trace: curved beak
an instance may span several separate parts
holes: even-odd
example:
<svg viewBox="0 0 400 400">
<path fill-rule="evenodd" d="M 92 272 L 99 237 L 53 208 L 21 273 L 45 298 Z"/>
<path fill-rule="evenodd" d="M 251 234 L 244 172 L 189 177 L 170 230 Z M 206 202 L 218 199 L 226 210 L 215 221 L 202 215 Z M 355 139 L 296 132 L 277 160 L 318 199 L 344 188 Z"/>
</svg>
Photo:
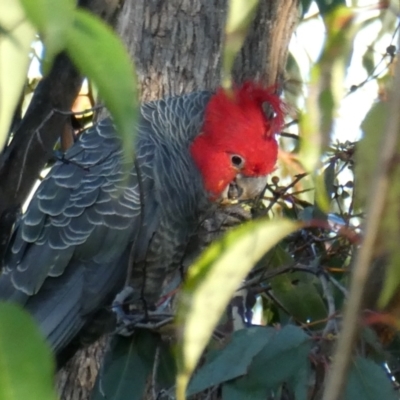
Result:
<svg viewBox="0 0 400 400">
<path fill-rule="evenodd" d="M 238 174 L 234 180 L 227 186 L 221 196 L 222 203 L 229 203 L 236 202 L 242 200 L 248 200 L 253 199 L 262 193 L 266 186 L 267 182 L 267 176 L 255 177 L 249 177 Z"/>
</svg>

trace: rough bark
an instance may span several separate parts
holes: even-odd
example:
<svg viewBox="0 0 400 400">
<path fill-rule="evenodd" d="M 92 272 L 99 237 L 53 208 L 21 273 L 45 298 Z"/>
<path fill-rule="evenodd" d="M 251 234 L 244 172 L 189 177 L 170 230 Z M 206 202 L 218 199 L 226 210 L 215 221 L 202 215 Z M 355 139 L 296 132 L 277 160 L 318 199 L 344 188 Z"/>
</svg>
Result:
<svg viewBox="0 0 400 400">
<path fill-rule="evenodd" d="M 121 12 L 117 30 L 125 42 L 129 52 L 135 62 L 142 101 L 146 101 L 172 95 L 177 95 L 203 89 L 213 90 L 219 85 L 221 71 L 221 53 L 224 35 L 223 31 L 226 15 L 226 0 L 211 0 L 207 1 L 197 0 L 141 0 L 125 2 Z"/>
<path fill-rule="evenodd" d="M 104 350 L 106 347 L 108 337 L 103 337 L 94 344 L 85 349 L 79 351 L 69 363 L 62 369 L 58 373 L 56 379 L 57 390 L 60 396 L 60 399 L 77 400 L 89 399 L 92 390 L 96 380 Z"/>
<path fill-rule="evenodd" d="M 116 29 L 124 40 L 131 56 L 135 61 L 142 101 L 151 100 L 170 95 L 176 95 L 203 89 L 213 90 L 219 85 L 221 74 L 221 53 L 224 35 L 223 31 L 226 15 L 226 0 L 211 0 L 206 2 L 201 0 L 126 0 L 121 9 Z M 298 0 L 261 0 L 256 16 L 247 39 L 234 65 L 233 77 L 237 83 L 247 79 L 256 79 L 266 84 L 275 83 L 283 77 L 290 37 L 295 26 Z M 80 350 L 62 371 L 58 374 L 58 387 L 63 400 L 81 400 L 88 399 L 94 381 L 94 377 L 108 340 L 103 339 L 88 348 Z"/>
<path fill-rule="evenodd" d="M 257 80 L 267 85 L 280 84 L 284 77 L 285 68 L 288 52 L 288 45 L 298 19 L 298 0 L 287 0 L 283 1 L 275 0 L 260 0 L 259 6 L 249 31 L 242 49 L 239 53 L 234 63 L 232 74 L 234 82 L 242 82 L 246 80 Z"/>
</svg>

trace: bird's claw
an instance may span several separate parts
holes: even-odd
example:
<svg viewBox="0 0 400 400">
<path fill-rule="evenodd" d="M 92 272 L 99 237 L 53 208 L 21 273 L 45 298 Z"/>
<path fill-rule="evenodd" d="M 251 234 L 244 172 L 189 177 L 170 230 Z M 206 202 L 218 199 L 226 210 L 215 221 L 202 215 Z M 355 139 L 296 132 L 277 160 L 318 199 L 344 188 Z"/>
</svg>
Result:
<svg viewBox="0 0 400 400">
<path fill-rule="evenodd" d="M 131 302 L 134 291 L 132 287 L 126 286 L 116 297 L 112 304 L 112 311 L 115 313 L 117 321 L 117 326 L 115 332 L 116 333 L 123 336 L 131 336 L 135 328 L 140 328 L 144 329 L 157 330 L 173 321 L 173 315 L 164 312 L 160 312 L 160 310 L 150 311 L 145 311 L 141 309 L 132 307 Z"/>
<path fill-rule="evenodd" d="M 117 294 L 112 304 L 112 310 L 116 316 L 116 328 L 115 332 L 123 336 L 131 336 L 133 332 L 134 326 L 145 318 L 142 312 L 138 314 L 133 313 L 130 306 L 134 292 L 133 288 L 127 285 L 121 292 Z"/>
</svg>

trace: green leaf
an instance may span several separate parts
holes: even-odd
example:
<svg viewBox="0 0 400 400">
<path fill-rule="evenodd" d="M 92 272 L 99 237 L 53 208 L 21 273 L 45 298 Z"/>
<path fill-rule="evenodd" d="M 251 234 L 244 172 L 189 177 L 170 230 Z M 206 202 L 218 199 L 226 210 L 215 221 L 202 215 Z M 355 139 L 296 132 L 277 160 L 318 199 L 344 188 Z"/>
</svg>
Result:
<svg viewBox="0 0 400 400">
<path fill-rule="evenodd" d="M 225 30 L 225 42 L 223 52 L 223 83 L 225 87 L 230 87 L 231 84 L 230 79 L 230 73 L 236 56 L 242 47 L 252 20 L 260 0 L 229 0 L 228 7 L 228 15 Z"/>
<path fill-rule="evenodd" d="M 296 273 L 285 274 L 275 277 L 270 281 L 274 296 L 278 299 L 293 318 L 304 323 L 308 321 L 312 322 L 325 319 L 327 316 L 327 310 L 321 295 L 317 289 L 319 282 L 315 277 L 310 274 L 303 272 L 294 272 Z M 313 326 L 316 329 L 321 329 L 324 325 L 324 323 Z"/>
<path fill-rule="evenodd" d="M 248 388 L 245 393 L 239 388 L 238 388 L 233 384 L 225 384 L 222 388 L 222 399 L 225 400 L 266 400 L 266 394 L 264 389 L 258 389 Z"/>
<path fill-rule="evenodd" d="M 270 249 L 288 234 L 299 228 L 300 224 L 286 220 L 280 220 L 270 221 L 261 220 L 248 223 L 230 232 L 222 239 L 212 244 L 189 270 L 188 276 L 181 293 L 178 311 L 178 326 L 183 337 L 178 346 L 178 369 L 177 395 L 180 400 L 184 398 L 189 379 L 219 319 L 235 291 L 257 261 Z"/>
<path fill-rule="evenodd" d="M 262 389 L 265 394 L 267 390 L 275 390 L 284 383 L 290 382 L 290 386 L 294 387 L 297 393 L 305 393 L 306 386 L 308 379 L 308 372 L 305 376 L 304 372 L 309 370 L 309 366 L 308 355 L 311 348 L 311 342 L 310 337 L 303 332 L 300 328 L 289 325 L 274 334 L 260 353 L 255 357 L 245 376 L 224 385 L 233 386 L 244 393 L 250 392 L 259 393 Z"/>
<path fill-rule="evenodd" d="M 397 163 L 391 163 L 388 173 L 388 178 L 390 182 L 379 230 L 378 239 L 374 247 L 375 255 L 386 253 L 384 268 L 386 269 L 384 283 L 378 303 L 379 307 L 383 307 L 388 303 L 399 286 L 400 280 L 400 275 L 398 266 L 400 261 L 400 252 L 398 244 L 398 239 L 400 235 L 400 220 L 392 217 L 400 214 L 400 169 Z M 371 195 L 368 191 L 375 170 L 377 166 L 377 161 L 381 146 L 381 132 L 387 123 L 389 111 L 387 102 L 377 102 L 371 109 L 366 116 L 361 126 L 365 134 L 363 138 L 358 145 L 356 156 L 355 170 L 356 178 L 356 206 L 365 205 L 367 197 Z"/>
<path fill-rule="evenodd" d="M 228 344 L 222 350 L 218 351 L 216 356 L 208 363 L 201 367 L 199 371 L 194 376 L 189 386 L 187 395 L 190 396 L 211 387 L 245 374 L 254 358 L 264 347 L 275 331 L 273 328 L 259 327 L 253 327 L 238 331 L 233 334 Z"/>
<path fill-rule="evenodd" d="M 289 265 L 293 263 L 293 259 L 291 255 L 287 250 L 286 243 L 280 243 L 275 246 L 269 251 L 256 263 L 255 268 L 265 268 L 269 270 L 273 270 L 274 268 L 278 268 L 284 265 Z"/>
<path fill-rule="evenodd" d="M 356 193 L 357 207 L 364 205 L 368 194 L 367 192 L 376 167 L 379 153 L 381 146 L 382 131 L 386 125 L 389 115 L 388 102 L 379 102 L 375 103 L 366 115 L 361 125 L 364 135 L 357 145 L 355 168 L 356 182 Z"/>
<path fill-rule="evenodd" d="M 170 388 L 174 387 L 176 378 L 177 371 L 175 354 L 174 349 L 174 344 L 170 344 L 166 341 L 160 341 L 162 342 L 158 345 L 159 349 L 159 363 L 157 371 L 157 381 L 159 385 L 165 388 Z"/>
<path fill-rule="evenodd" d="M 54 372 L 54 362 L 51 351 L 31 317 L 19 307 L 8 303 L 0 303 L 0 400 L 21 400 L 25 399 L 34 400 L 56 400 L 53 384 Z"/>
<path fill-rule="evenodd" d="M 378 302 L 378 306 L 382 308 L 386 306 L 399 289 L 400 281 L 400 272 L 399 268 L 400 258 L 400 250 L 398 242 L 400 235 L 400 221 L 397 217 L 400 213 L 400 166 L 395 164 L 390 169 L 388 176 L 390 183 L 387 194 L 385 207 L 383 212 L 380 229 L 381 234 L 375 246 L 375 251 L 387 251 L 387 256 L 385 260 L 386 264 L 386 271 L 383 288 Z"/>
<path fill-rule="evenodd" d="M 374 361 L 382 361 L 387 359 L 387 352 L 385 355 L 385 350 L 383 344 L 381 343 L 376 331 L 368 326 L 364 326 L 361 331 L 360 336 L 365 343 L 369 348 L 368 352 L 369 356 L 374 358 Z M 397 339 L 395 338 L 394 342 Z M 387 346 L 386 349 L 387 351 Z"/>
<path fill-rule="evenodd" d="M 372 46 L 368 46 L 362 58 L 362 64 L 363 66 L 366 70 L 368 75 L 372 74 L 375 68 L 375 62 L 374 55 L 375 57 L 374 51 Z"/>
<path fill-rule="evenodd" d="M 304 362 L 304 366 L 300 368 L 296 374 L 288 380 L 288 386 L 292 391 L 296 400 L 308 400 L 308 388 L 311 369 L 310 363 L 305 360 Z"/>
<path fill-rule="evenodd" d="M 359 357 L 358 356 L 350 372 L 344 399 L 347 400 L 361 399 L 366 400 L 379 400 L 383 399 L 388 400 L 397 400 L 398 397 L 388 376 L 384 371 L 383 366 L 379 366 L 370 360 Z"/>
<path fill-rule="evenodd" d="M 67 40 L 67 52 L 79 69 L 97 86 L 100 95 L 111 114 L 124 142 L 125 156 L 133 162 L 133 148 L 137 105 L 136 78 L 133 66 L 121 41 L 105 23 L 84 10 L 76 10 L 74 24 L 69 33 Z"/>
<path fill-rule="evenodd" d="M 265 347 L 257 356 L 248 371 L 247 377 L 253 385 L 263 386 L 267 388 L 273 389 L 290 378 L 296 376 L 299 370 L 308 364 L 308 356 L 311 346 L 311 341 L 309 336 L 305 334 L 303 330 L 292 325 L 288 325 L 274 335 Z M 268 374 L 264 373 L 268 370 Z"/>
<path fill-rule="evenodd" d="M 139 400 L 143 398 L 144 393 L 148 377 L 152 371 L 157 347 L 162 343 L 159 336 L 148 331 L 142 331 L 138 330 L 132 337 L 127 338 L 119 336 L 114 337 L 105 358 L 103 362 L 103 366 L 99 373 L 96 384 L 91 399 L 94 400 L 101 400 L 110 399 L 114 400 L 135 399 Z"/>
<path fill-rule="evenodd" d="M 21 3 L 25 10 L 26 14 L 30 20 L 36 27 L 40 33 L 46 47 L 46 58 L 44 67 L 44 71 L 48 71 L 54 58 L 64 47 L 68 32 L 74 20 L 74 12 L 76 4 L 75 0 L 20 0 Z"/>
<path fill-rule="evenodd" d="M 330 208 L 330 204 L 334 187 L 336 161 L 331 161 L 322 173 L 316 174 L 315 179 L 315 198 L 319 209 L 327 213 L 329 212 Z"/>
<path fill-rule="evenodd" d="M 346 7 L 346 1 L 344 0 L 315 0 L 322 16 L 333 11 L 336 7 L 342 6 Z"/>
<path fill-rule="evenodd" d="M 25 14 L 18 0 L 2 0 L 0 3 L 0 25 L 1 29 L 0 38 L 0 139 L 0 153 L 5 146 L 8 135 L 15 108 L 21 95 L 26 76 L 29 63 L 29 53 L 31 44 L 34 39 L 35 32 L 32 26 L 26 19 Z"/>
</svg>

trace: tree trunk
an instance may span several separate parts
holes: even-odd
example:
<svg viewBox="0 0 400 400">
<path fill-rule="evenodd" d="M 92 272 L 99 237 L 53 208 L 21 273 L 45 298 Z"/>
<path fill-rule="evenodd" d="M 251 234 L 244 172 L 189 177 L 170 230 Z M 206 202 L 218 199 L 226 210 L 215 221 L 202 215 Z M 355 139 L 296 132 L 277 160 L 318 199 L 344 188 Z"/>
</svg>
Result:
<svg viewBox="0 0 400 400">
<path fill-rule="evenodd" d="M 221 76 L 222 52 L 224 33 L 224 28 L 227 12 L 227 0 L 126 0 L 120 11 L 116 29 L 123 39 L 131 56 L 135 62 L 141 99 L 147 101 L 173 95 L 178 95 L 198 90 L 214 90 L 219 84 Z M 296 22 L 298 0 L 261 0 L 258 10 L 243 48 L 234 64 L 233 76 L 236 83 L 248 79 L 256 79 L 266 84 L 272 84 L 282 79 L 287 56 L 288 44 Z M 59 374 L 57 379 L 59 391 L 63 400 L 81 400 L 88 399 L 108 340 L 104 338 L 88 348 L 80 350 Z"/>
<path fill-rule="evenodd" d="M 192 92 L 198 90 L 214 90 L 219 84 L 221 72 L 221 53 L 223 42 L 227 0 L 211 0 L 207 1 L 197 0 L 142 0 L 134 1 L 130 0 L 125 2 L 120 15 L 117 30 L 126 44 L 129 52 L 135 63 L 142 100 L 147 101 L 169 96 Z"/>
</svg>

